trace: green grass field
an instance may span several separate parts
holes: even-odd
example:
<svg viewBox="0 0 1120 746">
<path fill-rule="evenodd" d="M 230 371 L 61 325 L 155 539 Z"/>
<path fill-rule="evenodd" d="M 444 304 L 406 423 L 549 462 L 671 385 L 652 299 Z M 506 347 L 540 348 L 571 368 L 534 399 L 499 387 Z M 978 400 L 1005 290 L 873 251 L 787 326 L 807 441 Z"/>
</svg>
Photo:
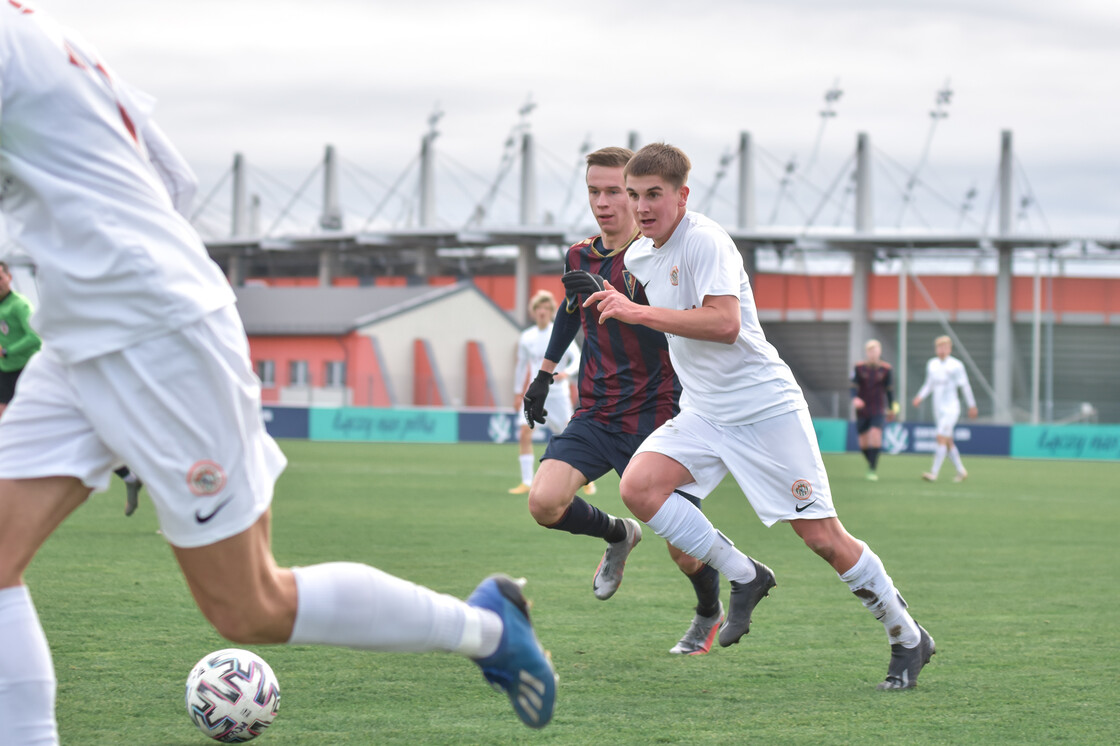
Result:
<svg viewBox="0 0 1120 746">
<path fill-rule="evenodd" d="M 503 696 L 488 689 L 473 663 L 453 655 L 372 653 L 321 647 L 257 647 L 281 679 L 282 704 L 277 722 L 260 743 L 281 744 L 869 744 L 1116 743 L 1120 736 L 1117 687 L 1120 683 L 1120 465 L 967 458 L 971 478 L 962 484 L 921 482 L 927 457 L 884 457 L 878 483 L 866 483 L 859 454 L 827 456 L 836 504 L 848 529 L 876 549 L 917 618 L 936 639 L 938 651 L 911 692 L 876 692 L 890 654 L 882 627 L 785 525 L 765 530 L 730 479 L 705 502 L 706 513 L 738 546 L 775 569 L 779 585 L 757 609 L 751 634 L 739 645 L 684 659 L 667 653 L 691 620 L 694 595 L 652 531 L 629 559 L 624 586 L 608 603 L 595 600 L 590 587 L 602 543 L 536 527 L 520 498 L 505 493 L 517 477 L 515 446 L 342 445 L 284 442 L 290 461 L 274 502 L 274 551 L 281 564 L 296 565 L 335 560 L 360 561 L 462 598 L 491 571 L 526 576 L 539 636 L 552 653 L 561 678 L 555 719 L 543 732 L 522 727 Z M 195 660 L 226 645 L 196 611 L 145 497 L 136 516 L 123 518 L 123 486 L 116 480 L 112 492 L 94 496 L 46 543 L 27 576 L 52 648 L 59 682 L 58 717 L 63 744 L 209 744 L 190 722 L 183 707 L 183 683 Z M 613 513 L 623 512 L 615 478 L 604 478 L 594 502 Z"/>
</svg>

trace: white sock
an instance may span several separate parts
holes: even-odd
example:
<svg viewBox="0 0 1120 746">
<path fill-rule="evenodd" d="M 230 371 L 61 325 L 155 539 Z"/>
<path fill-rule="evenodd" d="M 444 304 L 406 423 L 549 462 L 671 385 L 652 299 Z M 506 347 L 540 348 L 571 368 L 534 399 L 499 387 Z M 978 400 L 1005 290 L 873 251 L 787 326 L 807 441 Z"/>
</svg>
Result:
<svg viewBox="0 0 1120 746">
<path fill-rule="evenodd" d="M 534 474 L 534 454 L 521 454 L 519 457 L 522 484 L 531 484 Z"/>
<path fill-rule="evenodd" d="M 56 689 L 56 680 L 48 644 L 26 585 L 0 589 L 0 724 L 0 744 L 17 744 L 29 746 L 53 746 L 58 744 L 54 705 Z"/>
<path fill-rule="evenodd" d="M 948 452 L 948 455 L 958 474 L 965 474 L 965 469 L 961 460 L 959 449 L 954 444 Z"/>
<path fill-rule="evenodd" d="M 337 562 L 293 568 L 298 594 L 297 614 L 289 644 L 317 643 L 380 651 L 411 652 L 441 651 L 456 652 L 471 658 L 487 657 L 497 649 L 503 627 L 498 615 L 488 610 L 470 606 L 463 601 L 396 577 L 372 567 L 356 563 Z"/>
<path fill-rule="evenodd" d="M 754 578 L 756 571 L 752 562 L 715 528 L 701 510 L 677 493 L 673 493 L 647 524 L 655 533 L 682 551 L 708 564 L 731 580 L 738 582 L 748 582 Z"/>
<path fill-rule="evenodd" d="M 907 611 L 907 605 L 895 588 L 880 559 L 864 542 L 863 551 L 857 563 L 849 570 L 839 577 L 884 626 L 891 644 L 901 643 L 904 647 L 911 648 L 919 644 L 920 636 L 917 625 Z"/>
<path fill-rule="evenodd" d="M 936 478 L 942 465 L 947 452 L 947 447 L 943 444 L 939 444 L 935 447 L 933 462 L 931 469 L 931 472 Z"/>
</svg>

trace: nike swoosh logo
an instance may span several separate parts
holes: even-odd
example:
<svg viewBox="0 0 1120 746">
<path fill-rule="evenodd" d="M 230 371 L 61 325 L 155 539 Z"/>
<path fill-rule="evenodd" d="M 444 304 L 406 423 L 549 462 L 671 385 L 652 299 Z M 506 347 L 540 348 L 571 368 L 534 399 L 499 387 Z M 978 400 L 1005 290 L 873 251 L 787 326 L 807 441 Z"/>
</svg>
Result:
<svg viewBox="0 0 1120 746">
<path fill-rule="evenodd" d="M 203 515 L 201 511 L 196 511 L 195 516 L 197 523 L 204 524 L 210 521 L 222 509 L 233 500 L 234 496 L 231 495 L 214 507 L 210 513 Z"/>
<path fill-rule="evenodd" d="M 796 512 L 799 513 L 803 511 L 818 501 L 815 499 L 809 503 L 802 505 L 796 506 L 795 509 Z"/>
</svg>

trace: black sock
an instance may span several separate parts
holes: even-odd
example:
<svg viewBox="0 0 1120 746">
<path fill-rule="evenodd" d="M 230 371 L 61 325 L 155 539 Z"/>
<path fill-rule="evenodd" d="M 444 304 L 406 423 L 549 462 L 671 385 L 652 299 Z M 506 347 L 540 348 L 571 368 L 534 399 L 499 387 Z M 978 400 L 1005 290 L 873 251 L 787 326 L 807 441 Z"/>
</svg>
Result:
<svg viewBox="0 0 1120 746">
<path fill-rule="evenodd" d="M 865 448 L 861 450 L 871 469 L 875 468 L 871 464 L 872 458 L 871 460 L 870 449 Z"/>
<path fill-rule="evenodd" d="M 620 541 L 625 538 L 625 526 L 620 519 L 614 518 L 576 496 L 559 522 L 547 527 L 549 528 L 579 535 L 588 535 L 606 539 L 608 541 Z"/>
<path fill-rule="evenodd" d="M 881 449 L 879 448 L 871 448 L 864 452 L 868 455 L 867 456 L 870 466 L 873 471 L 877 469 L 877 465 Z"/>
<path fill-rule="evenodd" d="M 127 478 L 131 472 L 127 466 L 123 466 L 113 471 L 116 475 L 123 479 Z"/>
<path fill-rule="evenodd" d="M 695 590 L 698 602 L 696 609 L 697 614 L 707 617 L 714 615 L 719 610 L 720 573 L 708 565 L 704 565 L 701 570 L 693 575 L 688 576 Z"/>
</svg>

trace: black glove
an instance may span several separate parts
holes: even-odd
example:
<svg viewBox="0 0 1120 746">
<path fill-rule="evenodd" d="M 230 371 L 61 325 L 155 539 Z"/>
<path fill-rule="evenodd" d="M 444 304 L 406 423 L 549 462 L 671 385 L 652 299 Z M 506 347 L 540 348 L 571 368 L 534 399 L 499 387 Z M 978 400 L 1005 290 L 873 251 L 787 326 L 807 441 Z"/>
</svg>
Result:
<svg viewBox="0 0 1120 746">
<path fill-rule="evenodd" d="M 523 398 L 523 409 L 526 422 L 530 428 L 534 428 L 534 423 L 544 424 L 546 422 L 547 410 L 543 408 L 555 375 L 541 370 L 528 388 Z"/>
<path fill-rule="evenodd" d="M 581 270 L 573 270 L 562 274 L 562 280 L 567 295 L 577 295 L 581 294 L 588 295 L 604 290 L 604 280 L 600 275 Z"/>
</svg>

